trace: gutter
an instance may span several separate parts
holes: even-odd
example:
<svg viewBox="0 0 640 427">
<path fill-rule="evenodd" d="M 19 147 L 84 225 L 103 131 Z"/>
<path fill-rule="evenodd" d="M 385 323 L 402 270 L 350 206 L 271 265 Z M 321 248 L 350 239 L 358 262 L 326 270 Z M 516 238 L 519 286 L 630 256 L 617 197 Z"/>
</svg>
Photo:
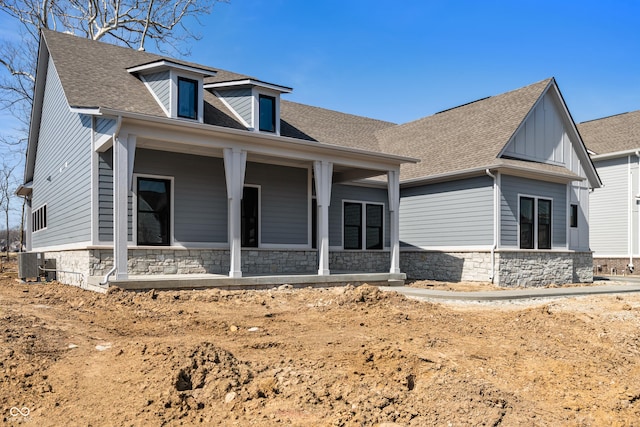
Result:
<svg viewBox="0 0 640 427">
<path fill-rule="evenodd" d="M 105 275 L 103 279 L 99 284 L 103 286 L 108 285 L 110 276 L 114 274 L 117 270 L 118 266 L 117 265 L 117 260 L 115 252 L 116 251 L 115 236 L 115 229 L 114 232 L 114 240 L 113 244 L 114 258 L 114 264 L 111 270 Z M 116 123 L 116 127 L 112 137 L 115 145 L 116 138 L 118 138 L 122 123 L 122 116 L 118 114 Z M 115 203 L 114 208 L 115 210 Z"/>
<path fill-rule="evenodd" d="M 494 228 L 493 233 L 493 243 L 491 247 L 491 270 L 489 280 L 494 284 L 495 272 L 495 251 L 497 247 L 498 241 L 498 202 L 499 204 L 498 189 L 497 176 L 491 173 L 490 169 L 486 169 L 485 172 L 487 175 L 493 179 L 494 206 L 493 219 Z"/>
</svg>

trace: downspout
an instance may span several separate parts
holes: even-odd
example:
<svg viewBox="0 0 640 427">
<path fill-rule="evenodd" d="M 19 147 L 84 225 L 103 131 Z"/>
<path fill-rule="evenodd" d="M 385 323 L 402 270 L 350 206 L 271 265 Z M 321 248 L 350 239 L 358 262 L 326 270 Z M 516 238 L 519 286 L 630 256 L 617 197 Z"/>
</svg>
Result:
<svg viewBox="0 0 640 427">
<path fill-rule="evenodd" d="M 114 232 L 114 264 L 111 270 L 110 269 L 99 284 L 103 286 L 108 285 L 109 281 L 109 277 L 114 274 L 117 270 L 116 258 L 115 253 L 115 230 Z M 118 115 L 116 123 L 116 127 L 112 137 L 112 140 L 114 145 L 117 138 L 118 138 L 121 127 L 122 121 L 122 116 Z M 115 205 L 114 208 L 115 210 Z"/>
<path fill-rule="evenodd" d="M 495 251 L 497 247 L 498 221 L 498 217 L 497 213 L 498 205 L 498 198 L 497 177 L 491 173 L 489 169 L 486 169 L 486 174 L 493 179 L 493 191 L 494 195 L 493 212 L 493 243 L 491 249 L 491 270 L 489 280 L 494 284 L 495 270 Z"/>
<path fill-rule="evenodd" d="M 630 243 L 629 252 L 629 261 L 628 268 L 630 273 L 634 273 L 633 254 L 633 220 L 632 222 L 633 205 L 634 201 L 636 201 L 640 192 L 640 151 L 636 149 L 635 155 L 638 159 L 638 193 L 632 196 L 630 202 L 630 218 L 629 239 Z M 640 234 L 639 239 L 638 244 L 640 244 Z M 633 194 L 633 190 L 631 187 L 631 191 Z"/>
</svg>

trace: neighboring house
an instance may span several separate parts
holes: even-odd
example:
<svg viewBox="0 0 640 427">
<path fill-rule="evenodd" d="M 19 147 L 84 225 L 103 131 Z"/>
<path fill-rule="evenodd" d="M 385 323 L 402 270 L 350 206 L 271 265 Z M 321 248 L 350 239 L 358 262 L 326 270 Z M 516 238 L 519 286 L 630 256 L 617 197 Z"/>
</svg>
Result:
<svg viewBox="0 0 640 427">
<path fill-rule="evenodd" d="M 490 280 L 506 286 L 592 281 L 592 259 L 589 247 L 589 189 L 600 187 L 600 181 L 554 79 L 548 79 L 520 89 L 467 104 L 409 123 L 377 132 L 383 149 L 391 149 L 397 153 L 408 153 L 421 159 L 421 163 L 402 165 L 401 172 L 400 235 L 402 247 L 401 268 L 408 276 L 454 280 Z"/>
<path fill-rule="evenodd" d="M 580 123 L 578 129 L 591 154 L 592 159 L 603 182 L 603 187 L 591 195 L 590 221 L 591 225 L 591 247 L 594 252 L 594 267 L 598 273 L 608 274 L 613 273 L 623 274 L 637 271 L 637 260 L 640 256 L 640 218 L 638 211 L 640 200 L 640 111 L 636 111 Z"/>
<path fill-rule="evenodd" d="M 332 111 L 281 100 L 292 89 L 247 76 L 45 30 L 41 40 L 24 184 L 18 191 L 29 203 L 28 249 L 56 259 L 60 280 L 77 284 L 81 277 L 94 284 L 107 279 L 122 283 L 137 276 L 213 273 L 239 280 L 242 276 L 307 274 L 323 279 L 337 272 L 387 273 L 387 279 L 418 278 L 493 281 L 503 286 L 592 281 L 588 215 L 588 189 L 600 187 L 599 179 L 553 79 L 402 125 Z"/>
</svg>

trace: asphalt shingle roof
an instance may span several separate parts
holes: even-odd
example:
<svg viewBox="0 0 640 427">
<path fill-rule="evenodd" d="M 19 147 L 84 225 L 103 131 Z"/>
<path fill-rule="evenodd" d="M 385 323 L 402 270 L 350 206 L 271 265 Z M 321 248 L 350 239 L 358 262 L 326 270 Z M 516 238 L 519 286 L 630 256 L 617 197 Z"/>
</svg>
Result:
<svg viewBox="0 0 640 427">
<path fill-rule="evenodd" d="M 381 147 L 393 153 L 407 153 L 422 160 L 420 164 L 402 164 L 401 176 L 403 180 L 487 167 L 496 166 L 505 162 L 497 157 L 538 100 L 553 80 L 550 78 L 519 89 L 457 107 L 405 124 L 377 132 Z"/>
<path fill-rule="evenodd" d="M 603 118 L 581 123 L 576 125 L 587 148 L 597 154 L 605 154 L 636 149 L 640 149 L 640 110 Z"/>
<path fill-rule="evenodd" d="M 462 172 L 475 169 L 508 166 L 568 173 L 565 168 L 510 159 L 499 159 L 499 154 L 553 80 L 547 79 L 516 90 L 467 104 L 402 125 L 281 100 L 281 132 L 282 136 L 422 159 L 419 164 L 403 164 L 401 168 L 401 180 Z M 85 39 L 44 29 L 43 35 L 70 105 L 74 107 L 99 107 L 163 117 L 167 117 L 145 85 L 126 69 L 164 59 L 188 66 L 218 72 L 215 76 L 205 78 L 205 83 L 225 82 L 249 79 L 260 81 L 253 77 L 140 51 Z M 224 103 L 212 93 L 205 90 L 204 123 L 238 129 L 246 129 Z"/>
</svg>

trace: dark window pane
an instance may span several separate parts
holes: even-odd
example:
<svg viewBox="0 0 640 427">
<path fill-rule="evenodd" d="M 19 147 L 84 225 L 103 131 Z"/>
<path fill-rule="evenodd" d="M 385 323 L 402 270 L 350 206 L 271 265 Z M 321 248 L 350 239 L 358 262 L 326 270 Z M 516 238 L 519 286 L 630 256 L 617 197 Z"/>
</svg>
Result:
<svg viewBox="0 0 640 427">
<path fill-rule="evenodd" d="M 383 249 L 383 209 L 382 205 L 368 205 L 366 207 L 366 249 Z"/>
<path fill-rule="evenodd" d="M 156 179 L 141 178 L 138 180 L 137 203 L 137 236 L 138 244 L 143 245 L 168 245 L 170 232 L 170 181 L 166 180 Z"/>
<path fill-rule="evenodd" d="M 551 200 L 538 200 L 538 249 L 551 249 Z"/>
<path fill-rule="evenodd" d="M 244 247 L 259 247 L 259 228 L 259 191 L 257 187 L 244 187 L 243 192 L 243 198 L 241 202 L 241 245 Z"/>
<path fill-rule="evenodd" d="M 534 205 L 534 199 L 525 197 L 520 197 L 520 248 L 525 249 L 534 249 L 534 232 L 533 227 Z"/>
<path fill-rule="evenodd" d="M 259 131 L 275 132 L 275 98 L 267 96 L 259 95 Z"/>
<path fill-rule="evenodd" d="M 578 227 L 578 205 L 574 204 L 570 204 L 570 227 L 574 228 Z"/>
<path fill-rule="evenodd" d="M 344 249 L 362 249 L 362 205 L 359 203 L 344 203 Z"/>
<path fill-rule="evenodd" d="M 197 119 L 197 82 L 193 80 L 182 78 L 178 78 L 178 116 L 184 118 Z"/>
</svg>

